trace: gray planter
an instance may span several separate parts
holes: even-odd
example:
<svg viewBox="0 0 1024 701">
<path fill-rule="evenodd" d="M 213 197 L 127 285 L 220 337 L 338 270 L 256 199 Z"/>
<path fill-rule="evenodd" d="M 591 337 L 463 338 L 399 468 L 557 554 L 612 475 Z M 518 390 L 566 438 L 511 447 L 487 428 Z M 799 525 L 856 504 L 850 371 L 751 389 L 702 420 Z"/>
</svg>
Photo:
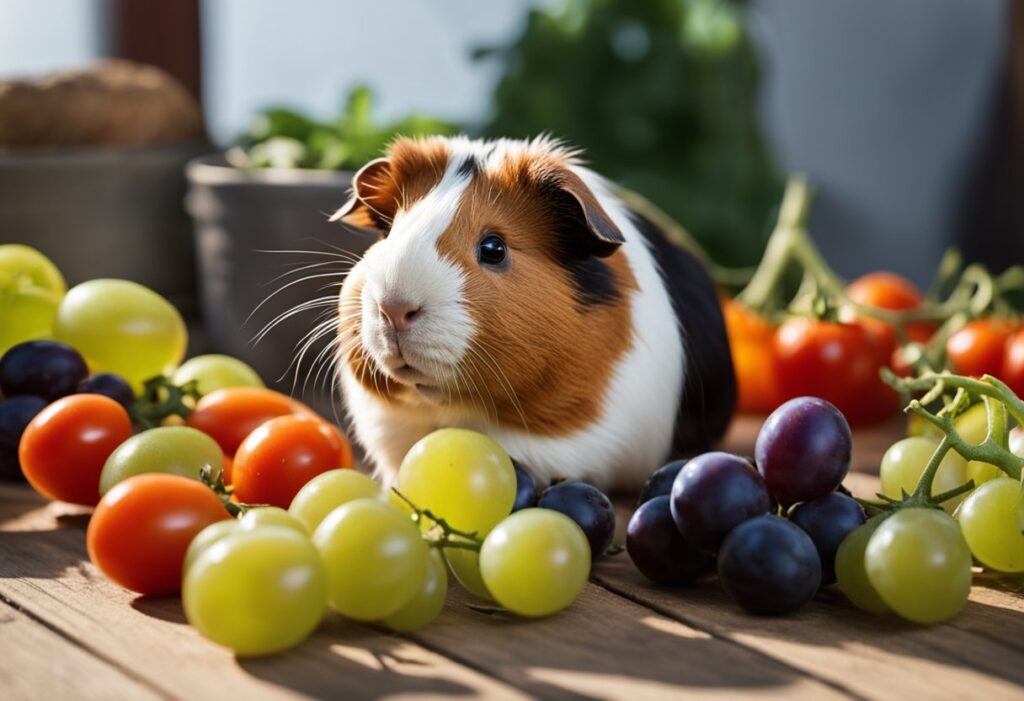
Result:
<svg viewBox="0 0 1024 701">
<path fill-rule="evenodd" d="M 335 292 L 344 275 L 342 261 L 277 278 L 301 265 L 325 263 L 333 259 L 312 253 L 290 254 L 281 251 L 331 252 L 338 249 L 360 256 L 373 239 L 326 220 L 345 200 L 352 174 L 326 171 L 274 170 L 245 171 L 229 166 L 220 155 L 196 158 L 186 168 L 189 186 L 186 207 L 194 219 L 198 259 L 200 303 L 209 348 L 238 357 L 251 364 L 272 387 L 291 392 L 328 412 L 330 397 L 322 375 L 315 390 L 311 379 L 305 391 L 301 391 L 312 361 L 327 339 L 313 347 L 303 366 L 289 372 L 297 344 L 331 308 L 323 307 L 299 313 L 281 323 L 256 344 L 253 339 L 268 322 L 303 303 Z M 305 275 L 322 276 L 284 286 Z"/>
<path fill-rule="evenodd" d="M 204 144 L 177 144 L 147 147 L 101 147 L 0 153 L 0 243 L 22 243 L 35 247 L 53 260 L 71 285 L 93 278 L 110 277 L 134 280 L 153 289 L 170 299 L 188 317 L 196 312 L 193 248 L 189 222 L 181 204 L 185 193 L 184 164 L 210 147 Z"/>
</svg>

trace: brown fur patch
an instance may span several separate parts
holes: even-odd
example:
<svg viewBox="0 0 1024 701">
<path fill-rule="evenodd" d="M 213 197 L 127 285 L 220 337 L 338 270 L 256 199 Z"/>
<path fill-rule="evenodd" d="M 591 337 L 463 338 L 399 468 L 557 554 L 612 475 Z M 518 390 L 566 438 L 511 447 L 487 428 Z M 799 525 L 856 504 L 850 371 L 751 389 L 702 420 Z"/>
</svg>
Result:
<svg viewBox="0 0 1024 701">
<path fill-rule="evenodd" d="M 567 270 L 555 259 L 558 233 L 554 226 L 563 212 L 555 211 L 550 186 L 565 183 L 567 168 L 560 158 L 510 158 L 495 172 L 478 173 L 468 187 L 455 220 L 438 241 L 439 252 L 466 270 L 465 300 L 478 328 L 472 348 L 463 361 L 463 374 L 482 396 L 462 398 L 482 405 L 484 413 L 496 414 L 501 424 L 519 427 L 537 435 L 563 435 L 593 423 L 601 414 L 604 392 L 610 383 L 616 362 L 632 347 L 630 296 L 637 284 L 624 254 L 619 248 L 602 260 L 610 271 L 615 289 L 621 292 L 615 299 L 596 305 L 581 304 Z M 483 232 L 498 231 L 510 249 L 509 269 L 499 272 L 481 268 L 476 261 L 476 245 Z M 583 187 L 601 217 L 607 217 L 590 192 Z"/>
<path fill-rule="evenodd" d="M 342 209 L 339 218 L 347 224 L 360 228 L 387 229 L 399 211 L 409 209 L 439 183 L 444 174 L 449 156 L 448 148 L 443 138 L 421 139 L 398 138 L 391 146 L 386 157 L 371 162 L 357 173 L 353 181 L 353 197 Z"/>
</svg>

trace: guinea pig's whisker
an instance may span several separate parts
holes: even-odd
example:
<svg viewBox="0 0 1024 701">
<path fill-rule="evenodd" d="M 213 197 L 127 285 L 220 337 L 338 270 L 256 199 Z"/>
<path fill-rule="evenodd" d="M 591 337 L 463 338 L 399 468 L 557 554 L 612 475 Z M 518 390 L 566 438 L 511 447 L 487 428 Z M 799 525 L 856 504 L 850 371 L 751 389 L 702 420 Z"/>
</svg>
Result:
<svg viewBox="0 0 1024 701">
<path fill-rule="evenodd" d="M 265 325 L 250 341 L 253 345 L 257 344 L 263 340 L 269 332 L 288 319 L 297 314 L 319 308 L 330 308 L 334 306 L 335 300 L 334 295 L 319 298 L 303 302 L 280 314 Z"/>
<path fill-rule="evenodd" d="M 334 330 L 335 322 L 334 318 L 329 318 L 315 325 L 313 329 L 297 342 L 295 348 L 297 351 L 292 360 L 279 381 L 294 370 L 293 389 L 298 380 L 298 376 L 301 370 L 303 361 L 307 354 L 320 339 L 329 337 Z"/>
<path fill-rule="evenodd" d="M 308 270 L 323 268 L 329 266 L 344 266 L 337 268 L 334 272 L 339 275 L 345 276 L 354 264 L 350 265 L 346 263 L 333 260 L 312 263 L 300 264 L 296 268 L 294 264 L 287 264 L 293 268 L 280 274 L 268 281 L 261 283 L 259 287 L 267 287 L 289 276 L 295 275 Z"/>
<path fill-rule="evenodd" d="M 500 417 L 498 409 L 493 397 L 490 393 L 486 391 L 486 384 L 479 367 L 474 361 L 469 367 L 475 393 L 474 402 L 478 404 L 485 415 L 487 422 L 491 421 L 491 413 L 493 412 L 493 421 L 496 426 L 500 421 Z M 482 383 L 484 389 L 479 388 Z"/>
<path fill-rule="evenodd" d="M 247 324 L 260 309 L 264 306 L 272 299 L 281 293 L 295 285 L 310 281 L 315 279 L 319 279 L 331 277 L 337 277 L 336 273 L 331 272 L 305 276 L 301 278 L 291 281 L 283 285 L 273 292 L 268 295 L 264 300 L 257 305 L 243 323 L 243 325 Z"/>
<path fill-rule="evenodd" d="M 469 347 L 477 356 L 491 371 L 508 398 L 523 424 L 523 428 L 529 435 L 529 425 L 520 402 L 510 381 L 496 360 L 479 339 L 472 339 Z"/>
</svg>

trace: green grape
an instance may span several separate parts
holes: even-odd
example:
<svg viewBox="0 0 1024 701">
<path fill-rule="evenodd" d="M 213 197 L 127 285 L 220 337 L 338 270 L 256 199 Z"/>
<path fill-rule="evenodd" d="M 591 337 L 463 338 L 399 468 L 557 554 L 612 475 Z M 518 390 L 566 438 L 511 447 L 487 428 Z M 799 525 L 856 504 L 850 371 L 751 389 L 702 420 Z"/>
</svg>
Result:
<svg viewBox="0 0 1024 701">
<path fill-rule="evenodd" d="M 304 524 L 286 510 L 276 506 L 261 506 L 248 509 L 238 520 L 240 527 L 244 530 L 253 530 L 269 526 L 276 526 L 291 529 L 309 538 L 309 533 Z"/>
<path fill-rule="evenodd" d="M 549 509 L 529 508 L 514 513 L 495 527 L 484 541 L 480 553 L 480 570 L 487 589 L 498 603 L 512 612 L 525 616 L 545 616 L 558 612 L 573 603 L 584 589 L 590 573 L 591 552 L 584 532 L 573 520 L 561 513 Z"/>
<path fill-rule="evenodd" d="M 901 440 L 892 445 L 883 456 L 880 469 L 881 488 L 882 494 L 900 500 L 903 491 L 912 494 L 927 464 L 938 445 L 936 441 L 922 437 L 909 437 Z M 931 493 L 935 495 L 958 487 L 966 481 L 966 463 L 962 457 L 951 449 L 941 461 L 933 482 Z M 964 497 L 960 496 L 944 503 L 943 508 L 951 514 Z"/>
<path fill-rule="evenodd" d="M 1015 573 L 1024 572 L 1024 497 L 1024 491 L 1016 480 L 1003 477 L 986 482 L 967 497 L 957 511 L 957 517 L 964 537 L 974 557 L 985 566 L 998 571 Z"/>
<path fill-rule="evenodd" d="M 301 642 L 317 627 L 325 612 L 327 600 L 327 579 L 323 561 L 308 537 L 286 528 L 269 526 L 256 530 L 238 532 L 223 538 L 203 551 L 192 564 L 184 577 L 182 601 L 187 619 L 202 635 L 243 655 L 260 655 L 283 651 Z"/>
<path fill-rule="evenodd" d="M 970 445 L 977 445 L 983 442 L 987 435 L 988 425 L 986 408 L 982 402 L 971 407 L 954 421 L 954 427 L 963 440 Z M 965 473 L 965 479 L 973 480 L 976 486 L 1004 474 L 1001 470 L 993 465 L 978 461 L 968 461 Z"/>
<path fill-rule="evenodd" d="M 447 569 L 438 549 L 431 549 L 428 557 L 427 574 L 419 591 L 404 605 L 397 611 L 384 619 L 383 623 L 393 630 L 403 632 L 416 630 L 432 622 L 441 612 L 444 606 L 448 587 Z"/>
<path fill-rule="evenodd" d="M 25 278 L 36 288 L 53 293 L 58 299 L 67 293 L 66 281 L 60 271 L 52 261 L 39 251 L 29 246 L 18 244 L 5 244 L 0 246 L 0 275 Z"/>
<path fill-rule="evenodd" d="M 363 499 L 352 501 L 333 510 L 314 531 L 313 540 L 327 565 L 330 604 L 342 615 L 361 621 L 379 620 L 394 614 L 421 590 L 427 574 L 428 548 L 415 524 L 403 514 L 380 499 Z"/>
<path fill-rule="evenodd" d="M 968 461 L 966 468 L 965 477 L 969 480 L 974 480 L 975 488 L 989 481 L 1005 475 L 1001 469 L 991 464 L 979 461 Z"/>
<path fill-rule="evenodd" d="M 212 354 L 193 357 L 181 365 L 172 376 L 173 383 L 179 386 L 196 379 L 199 393 L 204 396 L 218 389 L 243 386 L 264 387 L 264 383 L 255 370 L 241 360 L 225 355 Z"/>
<path fill-rule="evenodd" d="M 479 553 L 470 550 L 458 548 L 448 548 L 444 550 L 445 558 L 455 577 L 464 588 L 474 595 L 492 602 L 493 598 L 484 583 L 480 570 Z"/>
<path fill-rule="evenodd" d="M 338 507 L 357 499 L 381 497 L 381 487 L 371 478 L 352 469 L 336 469 L 322 473 L 311 480 L 302 487 L 291 502 L 288 511 L 305 526 L 309 533 L 313 533 L 326 516 Z"/>
<path fill-rule="evenodd" d="M 486 435 L 463 429 L 441 429 L 423 438 L 410 449 L 400 467 L 397 486 L 401 493 L 421 509 L 426 509 L 443 518 L 454 528 L 484 536 L 510 513 L 515 499 L 517 482 L 510 458 L 500 445 Z"/>
<path fill-rule="evenodd" d="M 185 324 L 180 314 L 167 300 L 144 286 L 126 280 L 98 279 L 80 284 L 71 289 L 60 304 L 55 330 L 55 338 L 74 347 L 85 357 L 93 372 L 111 372 L 121 375 L 139 392 L 144 380 L 157 375 L 170 373 L 184 357 L 187 341 Z"/>
<path fill-rule="evenodd" d="M 192 540 L 187 548 L 183 564 L 183 574 L 187 574 L 192 563 L 197 559 L 199 555 L 215 543 L 239 531 L 239 521 L 231 519 L 214 522 L 198 533 Z"/>
<path fill-rule="evenodd" d="M 936 509 L 915 507 L 902 509 L 884 520 L 869 540 L 865 553 L 865 567 L 869 581 L 882 599 L 895 612 L 906 619 L 919 623 L 937 623 L 953 617 L 963 606 L 969 595 L 972 577 L 970 551 L 958 524 L 948 514 Z"/>
<path fill-rule="evenodd" d="M 129 438 L 111 453 L 104 465 L 100 478 L 100 495 L 106 494 L 115 484 L 137 474 L 159 472 L 174 474 L 199 480 L 202 470 L 209 469 L 213 479 L 220 475 L 223 467 L 223 453 L 215 440 L 201 431 L 186 426 L 169 426 L 146 430 Z"/>
<path fill-rule="evenodd" d="M 0 356 L 12 346 L 24 341 L 52 337 L 58 306 L 67 289 L 63 276 L 51 261 L 35 249 L 19 244 L 0 244 Z"/>
<path fill-rule="evenodd" d="M 957 417 L 954 423 L 954 428 L 964 441 L 971 445 L 977 445 L 983 442 L 986 437 L 988 429 L 987 412 L 984 403 L 977 403 Z"/>
<path fill-rule="evenodd" d="M 865 551 L 869 540 L 884 519 L 877 515 L 848 534 L 841 543 L 836 553 L 835 568 L 837 581 L 841 590 L 854 605 L 863 610 L 873 613 L 884 613 L 890 610 L 888 606 L 881 598 L 868 579 L 865 567 Z"/>
</svg>

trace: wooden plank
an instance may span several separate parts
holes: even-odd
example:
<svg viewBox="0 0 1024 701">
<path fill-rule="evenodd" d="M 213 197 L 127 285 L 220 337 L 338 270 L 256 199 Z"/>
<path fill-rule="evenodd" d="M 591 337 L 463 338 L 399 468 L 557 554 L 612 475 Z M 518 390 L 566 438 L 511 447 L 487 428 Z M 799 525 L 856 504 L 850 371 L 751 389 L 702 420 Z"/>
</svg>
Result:
<svg viewBox="0 0 1024 701">
<path fill-rule="evenodd" d="M 528 621 L 496 609 L 484 610 L 469 608 L 474 601 L 459 587 L 453 587 L 445 612 L 437 621 L 413 636 L 427 647 L 464 662 L 546 699 L 642 699 L 715 698 L 744 699 L 773 697 L 826 699 L 851 698 L 841 691 L 783 664 L 714 635 L 691 627 L 590 584 L 578 601 L 559 615 L 546 619 Z"/>
<path fill-rule="evenodd" d="M 50 701 L 56 698 L 72 698 L 85 700 L 108 701 L 111 697 L 111 690 L 116 689 L 120 697 L 147 701 L 164 698 L 161 694 L 93 656 L 8 604 L 0 602 L 0 688 L 5 699 L 28 701 Z M 44 664 L 46 668 L 44 675 L 37 673 Z"/>
<path fill-rule="evenodd" d="M 360 698 L 425 694 L 452 697 L 518 699 L 527 697 L 514 688 L 402 638 L 331 617 L 312 638 L 288 653 L 261 659 L 236 659 L 232 653 L 201 638 L 185 621 L 178 598 L 143 598 L 107 582 L 87 559 L 84 546 L 84 518 L 75 507 L 55 504 L 40 507 L 40 500 L 23 490 L 5 487 L 0 492 L 0 595 L 123 672 L 144 677 L 146 682 L 167 697 L 194 699 L 223 699 L 226 693 L 239 698 L 280 699 L 337 697 Z M 52 674 L 53 659 L 45 647 L 26 650 L 25 675 L 42 683 Z M 107 698 L 129 698 L 120 687 L 108 690 Z"/>
<path fill-rule="evenodd" d="M 690 588 L 672 589 L 654 586 L 637 571 L 625 554 L 596 564 L 593 579 L 598 585 L 700 631 L 731 641 L 827 681 L 859 697 L 871 699 L 910 698 L 947 699 L 980 698 L 1024 698 L 1024 604 L 1018 594 L 975 585 L 966 609 L 954 620 L 938 626 L 916 626 L 892 616 L 875 616 L 856 610 L 834 586 L 826 590 L 801 611 L 786 617 L 762 617 L 748 614 L 735 605 L 713 579 Z M 877 490 L 877 477 L 852 473 L 845 483 L 859 496 L 869 496 Z M 626 524 L 632 505 L 618 504 L 620 526 Z"/>
</svg>

